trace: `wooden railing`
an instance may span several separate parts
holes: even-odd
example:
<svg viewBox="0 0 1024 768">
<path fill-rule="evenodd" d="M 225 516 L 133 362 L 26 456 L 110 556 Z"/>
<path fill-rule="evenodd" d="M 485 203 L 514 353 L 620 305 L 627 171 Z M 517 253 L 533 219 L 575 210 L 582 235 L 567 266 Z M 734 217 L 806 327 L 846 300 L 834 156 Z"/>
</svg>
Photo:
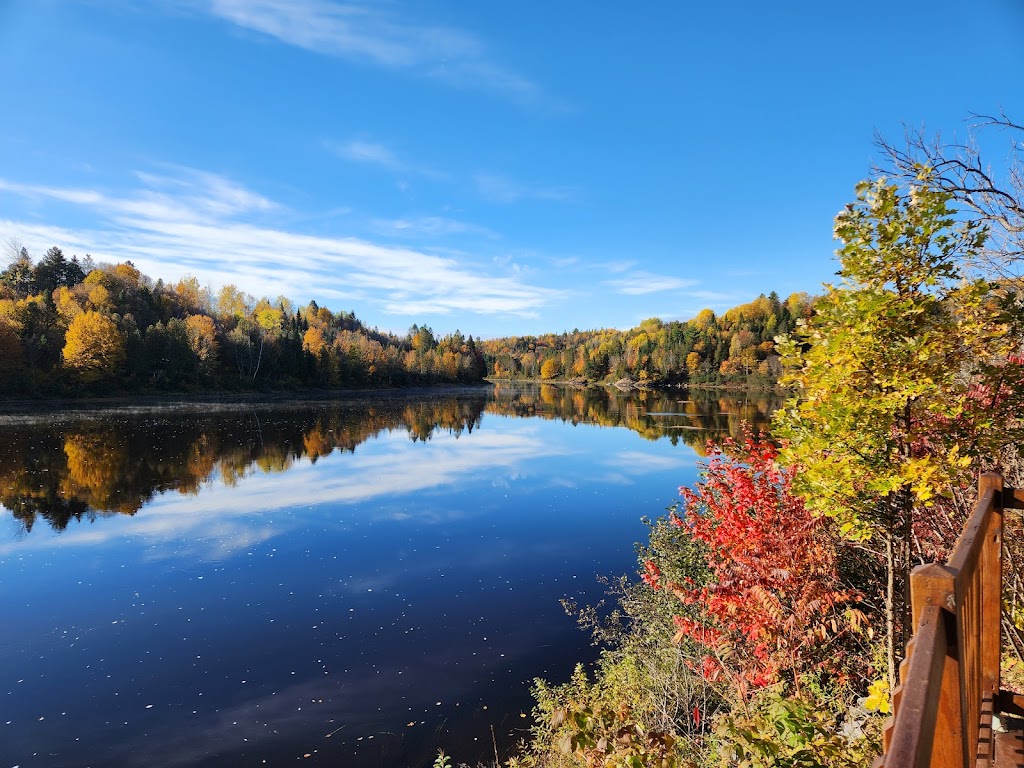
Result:
<svg viewBox="0 0 1024 768">
<path fill-rule="evenodd" d="M 989 765 L 992 759 L 992 716 L 1004 700 L 1014 704 L 1017 697 L 1000 696 L 1000 630 L 1001 622 L 1003 508 L 1020 506 L 1019 493 L 1004 487 L 1001 476 L 990 472 L 980 477 L 977 503 L 946 565 L 932 564 L 916 567 L 910 579 L 914 633 L 900 670 L 900 684 L 893 693 L 893 716 L 884 732 L 884 754 L 878 764 L 890 768 L 960 768 Z"/>
</svg>

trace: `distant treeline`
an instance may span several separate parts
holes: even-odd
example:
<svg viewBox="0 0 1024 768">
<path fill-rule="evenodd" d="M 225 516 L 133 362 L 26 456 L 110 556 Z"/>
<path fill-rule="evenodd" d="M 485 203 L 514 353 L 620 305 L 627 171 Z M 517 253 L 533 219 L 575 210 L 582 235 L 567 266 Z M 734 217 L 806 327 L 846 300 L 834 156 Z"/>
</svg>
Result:
<svg viewBox="0 0 1024 768">
<path fill-rule="evenodd" d="M 429 327 L 413 326 L 405 337 L 370 329 L 351 313 L 331 311 L 312 302 L 300 308 L 284 297 L 257 299 L 228 284 L 215 294 L 192 276 L 172 284 L 145 276 L 130 262 L 95 265 L 90 257 L 69 259 L 54 246 L 36 264 L 24 247 L 9 248 L 9 264 L 0 274 L 0 391 L 10 395 L 128 392 L 374 387 L 479 382 L 486 372 L 483 357 L 473 338 L 456 333 L 437 339 Z"/>
<path fill-rule="evenodd" d="M 797 319 L 811 315 L 812 298 L 804 293 L 793 294 L 784 302 L 773 292 L 717 315 L 709 309 L 702 310 L 692 321 L 665 323 L 653 317 L 632 330 L 573 331 L 569 333 L 501 338 L 479 343 L 485 354 L 488 376 L 500 379 L 585 379 L 589 381 L 616 381 L 626 378 L 649 384 L 742 385 L 750 387 L 774 387 L 783 370 L 775 348 L 774 337 L 793 332 Z"/>
</svg>

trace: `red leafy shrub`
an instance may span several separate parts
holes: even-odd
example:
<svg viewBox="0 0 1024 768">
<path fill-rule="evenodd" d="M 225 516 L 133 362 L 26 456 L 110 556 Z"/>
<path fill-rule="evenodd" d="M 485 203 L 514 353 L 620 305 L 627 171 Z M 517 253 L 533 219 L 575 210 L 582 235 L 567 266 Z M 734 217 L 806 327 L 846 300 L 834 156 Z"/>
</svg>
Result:
<svg viewBox="0 0 1024 768">
<path fill-rule="evenodd" d="M 680 582 L 666 582 L 657 564 L 648 561 L 643 579 L 654 588 L 671 590 L 686 607 L 686 615 L 676 616 L 676 641 L 691 640 L 702 649 L 702 658 L 692 666 L 708 680 L 729 683 L 744 697 L 749 689 L 771 684 L 790 674 L 798 686 L 801 673 L 824 670 L 840 674 L 841 655 L 834 644 L 839 637 L 867 622 L 862 612 L 853 607 L 860 595 L 840 585 L 834 537 L 827 532 L 828 520 L 814 516 L 790 489 L 793 470 L 778 466 L 778 449 L 770 442 L 747 432 L 742 442 L 727 439 L 721 448 L 709 445 L 709 462 L 699 482 L 692 488 L 682 487 L 683 512 L 672 514 L 672 522 L 705 547 L 709 580 L 700 586 L 688 578 Z"/>
</svg>

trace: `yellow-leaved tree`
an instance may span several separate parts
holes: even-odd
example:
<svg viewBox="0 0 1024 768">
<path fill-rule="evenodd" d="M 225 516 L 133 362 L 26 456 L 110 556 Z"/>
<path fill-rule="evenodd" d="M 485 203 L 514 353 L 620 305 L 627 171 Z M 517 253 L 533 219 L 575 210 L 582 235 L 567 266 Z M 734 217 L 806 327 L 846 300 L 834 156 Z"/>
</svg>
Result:
<svg viewBox="0 0 1024 768">
<path fill-rule="evenodd" d="M 541 378 L 547 380 L 557 378 L 562 373 L 561 363 L 559 359 L 554 357 L 551 357 L 544 360 L 541 367 Z"/>
<path fill-rule="evenodd" d="M 196 375 L 197 381 L 201 375 L 210 374 L 215 370 L 219 345 L 217 339 L 216 324 L 211 317 L 201 314 L 195 314 L 188 317 L 185 324 L 187 337 L 190 348 L 197 360 Z"/>
<path fill-rule="evenodd" d="M 793 485 L 813 511 L 836 520 L 838 532 L 876 554 L 886 578 L 884 605 L 889 682 L 894 687 L 897 667 L 910 632 L 909 577 L 913 564 L 929 559 L 921 540 L 933 536 L 936 547 L 947 545 L 949 526 L 941 500 L 972 484 L 973 472 L 1010 440 L 1003 420 L 995 417 L 996 409 L 1020 405 L 1021 389 L 1006 384 L 1020 378 L 1020 364 L 1005 364 L 1018 345 L 991 284 L 970 278 L 963 265 L 970 263 L 984 244 L 986 231 L 979 221 L 958 221 L 946 191 L 936 188 L 931 172 L 923 168 L 917 182 L 906 189 L 882 179 L 857 185 L 858 199 L 836 217 L 841 285 L 831 285 L 795 335 L 781 344 L 795 396 L 775 416 L 773 435 L 789 442 L 782 460 L 800 468 Z"/>
<path fill-rule="evenodd" d="M 76 316 L 71 322 L 66 333 L 63 354 L 64 366 L 76 370 L 84 381 L 93 381 L 113 375 L 121 369 L 125 360 L 125 341 L 116 324 L 109 318 L 95 311 L 89 311 Z"/>
</svg>

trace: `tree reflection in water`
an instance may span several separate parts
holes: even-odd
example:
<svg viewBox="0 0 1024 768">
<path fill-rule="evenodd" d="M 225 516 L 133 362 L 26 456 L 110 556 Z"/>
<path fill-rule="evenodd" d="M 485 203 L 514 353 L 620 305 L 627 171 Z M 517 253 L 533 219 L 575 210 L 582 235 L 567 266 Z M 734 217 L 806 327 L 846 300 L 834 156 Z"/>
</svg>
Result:
<svg viewBox="0 0 1024 768">
<path fill-rule="evenodd" d="M 334 452 L 354 452 L 360 444 L 386 430 L 405 430 L 412 441 L 426 441 L 439 430 L 456 435 L 479 428 L 484 413 L 627 428 L 650 440 L 682 441 L 702 454 L 706 442 L 739 435 L 744 420 L 758 429 L 764 428 L 779 399 L 767 394 L 751 396 L 705 392 L 652 392 L 622 393 L 605 387 L 573 388 L 550 385 L 501 385 L 475 393 L 389 398 L 228 408 L 183 413 L 161 408 L 58 416 L 44 424 L 38 417 L 12 418 L 0 430 L 0 502 L 29 533 L 41 518 L 58 532 L 77 521 L 113 515 L 133 515 L 158 493 L 197 494 L 204 484 L 217 481 L 231 486 L 253 472 L 283 472 L 304 458 L 313 462 Z"/>
</svg>

